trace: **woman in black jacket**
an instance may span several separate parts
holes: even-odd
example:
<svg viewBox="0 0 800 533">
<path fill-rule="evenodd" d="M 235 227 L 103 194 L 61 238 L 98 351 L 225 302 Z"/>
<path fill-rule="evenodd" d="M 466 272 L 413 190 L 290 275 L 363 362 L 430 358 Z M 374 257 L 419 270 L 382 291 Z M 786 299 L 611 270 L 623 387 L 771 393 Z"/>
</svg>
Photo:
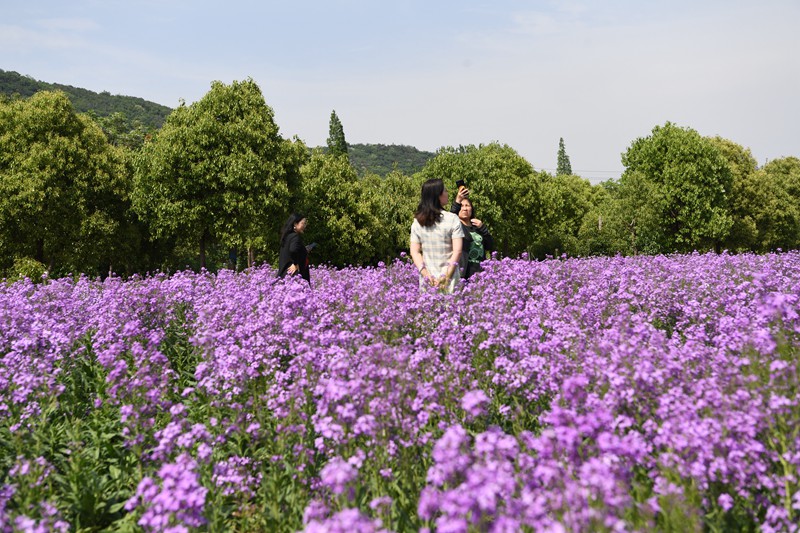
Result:
<svg viewBox="0 0 800 533">
<path fill-rule="evenodd" d="M 280 247 L 278 277 L 284 277 L 287 273 L 293 275 L 299 273 L 304 279 L 310 283 L 310 275 L 308 257 L 308 250 L 303 241 L 302 236 L 307 226 L 307 219 L 304 215 L 297 213 L 293 213 L 287 220 L 282 229 L 280 239 Z"/>
<path fill-rule="evenodd" d="M 463 243 L 462 255 L 458 263 L 462 273 L 462 278 L 467 279 L 473 274 L 482 270 L 481 263 L 485 258 L 486 252 L 494 250 L 494 241 L 486 225 L 480 220 L 475 217 L 473 203 L 468 199 L 469 192 L 466 188 L 461 188 L 451 208 L 451 212 L 457 214 L 462 225 L 465 235 Z"/>
</svg>

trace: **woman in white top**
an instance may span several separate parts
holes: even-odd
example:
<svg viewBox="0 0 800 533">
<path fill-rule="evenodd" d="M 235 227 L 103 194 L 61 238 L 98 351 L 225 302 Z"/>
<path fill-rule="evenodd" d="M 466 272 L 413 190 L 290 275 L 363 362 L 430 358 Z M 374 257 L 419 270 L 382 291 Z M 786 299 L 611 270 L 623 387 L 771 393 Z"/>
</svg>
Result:
<svg viewBox="0 0 800 533">
<path fill-rule="evenodd" d="M 422 187 L 420 202 L 411 227 L 410 244 L 410 252 L 415 266 L 420 274 L 420 290 L 432 287 L 448 292 L 452 292 L 459 278 L 458 262 L 462 252 L 462 243 L 464 235 L 462 225 L 457 216 L 442 208 L 448 205 L 448 194 L 441 179 L 432 179 L 425 182 Z"/>
</svg>

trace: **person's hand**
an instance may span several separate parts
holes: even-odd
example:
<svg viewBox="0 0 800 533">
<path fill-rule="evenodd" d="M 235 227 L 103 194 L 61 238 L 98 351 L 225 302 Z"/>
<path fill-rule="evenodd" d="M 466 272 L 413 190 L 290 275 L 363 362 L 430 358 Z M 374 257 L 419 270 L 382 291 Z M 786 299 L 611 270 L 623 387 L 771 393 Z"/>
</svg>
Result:
<svg viewBox="0 0 800 533">
<path fill-rule="evenodd" d="M 470 190 L 465 187 L 460 187 L 456 197 L 456 203 L 460 204 L 463 200 L 468 198 L 469 196 Z"/>
<path fill-rule="evenodd" d="M 288 267 L 287 272 L 288 274 L 293 275 L 297 272 L 298 272 L 299 268 L 297 265 L 293 264 L 292 264 Z"/>
<path fill-rule="evenodd" d="M 476 218 L 472 218 L 471 221 L 472 225 L 479 228 L 483 226 L 483 225 L 482 221 Z"/>
<path fill-rule="evenodd" d="M 438 279 L 433 276 L 434 275 L 427 274 L 426 276 L 425 274 L 425 279 L 429 286 L 435 288 L 437 288 L 439 285 Z"/>
</svg>

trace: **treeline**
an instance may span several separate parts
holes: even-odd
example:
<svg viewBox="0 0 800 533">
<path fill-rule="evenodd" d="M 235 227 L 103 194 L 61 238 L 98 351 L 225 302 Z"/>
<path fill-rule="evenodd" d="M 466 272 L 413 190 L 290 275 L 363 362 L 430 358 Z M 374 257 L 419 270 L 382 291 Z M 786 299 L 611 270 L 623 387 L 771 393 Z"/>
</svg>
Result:
<svg viewBox="0 0 800 533">
<path fill-rule="evenodd" d="M 800 244 L 800 159 L 785 157 L 759 168 L 749 150 L 723 138 L 705 138 L 690 128 L 667 123 L 633 141 L 621 159 L 626 169 L 619 180 L 596 185 L 578 176 L 537 171 L 511 147 L 499 143 L 440 149 L 420 171 L 409 174 L 395 168 L 383 177 L 371 171 L 361 175 L 345 153 L 308 148 L 301 140 L 280 137 L 273 112 L 252 79 L 227 85 L 216 81 L 200 101 L 173 109 L 159 130 L 141 137 L 141 142 L 119 142 L 132 132 L 113 131 L 95 115 L 79 113 L 64 92 L 41 91 L 28 98 L 6 98 L 0 102 L 0 272 L 5 276 L 78 273 L 128 275 L 157 270 L 239 268 L 277 258 L 279 226 L 293 210 L 308 214 L 307 242 L 319 242 L 312 261 L 340 266 L 388 261 L 407 249 L 410 225 L 423 181 L 432 177 L 443 178 L 454 196 L 456 179 L 463 178 L 471 190 L 477 216 L 489 225 L 501 254 L 515 256 L 525 252 L 536 259 L 548 256 L 690 252 L 694 250 L 764 251 L 795 248 Z"/>
<path fill-rule="evenodd" d="M 63 91 L 69 98 L 77 112 L 90 114 L 98 122 L 114 144 L 123 144 L 133 149 L 142 145 L 146 137 L 162 126 L 167 116 L 172 112 L 171 108 L 136 97 L 111 94 L 107 92 L 97 93 L 89 90 L 56 83 L 40 81 L 13 71 L 0 70 L 0 95 L 14 96 L 26 98 L 40 91 Z M 428 161 L 434 157 L 435 153 L 419 150 L 413 146 L 374 144 L 348 144 L 349 159 L 361 177 L 369 172 L 384 176 L 395 169 L 408 175 L 420 171 Z M 327 147 L 322 147 L 323 152 L 327 152 Z"/>
</svg>

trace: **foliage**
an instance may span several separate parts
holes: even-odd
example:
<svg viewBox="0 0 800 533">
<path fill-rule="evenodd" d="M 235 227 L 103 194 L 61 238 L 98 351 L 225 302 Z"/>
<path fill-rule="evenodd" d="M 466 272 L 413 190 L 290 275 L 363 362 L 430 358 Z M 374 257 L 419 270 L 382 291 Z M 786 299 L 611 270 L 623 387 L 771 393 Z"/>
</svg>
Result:
<svg viewBox="0 0 800 533">
<path fill-rule="evenodd" d="M 140 122 L 136 121 L 131 122 L 127 118 L 124 113 L 116 112 L 104 117 L 98 116 L 90 110 L 89 114 L 101 127 L 112 145 L 126 148 L 130 150 L 138 150 L 144 145 L 145 141 L 151 138 L 155 130 L 144 127 Z"/>
<path fill-rule="evenodd" d="M 564 143 L 563 138 L 560 138 L 557 156 L 557 169 L 556 176 L 568 175 L 572 175 L 572 170 L 570 161 L 569 157 L 566 152 Z"/>
<path fill-rule="evenodd" d="M 727 237 L 732 224 L 727 195 L 732 187 L 731 169 L 714 143 L 688 128 L 681 128 L 668 122 L 663 126 L 656 126 L 652 131 L 651 136 L 635 140 L 621 158 L 626 169 L 620 180 L 624 188 L 629 180 L 644 179 L 652 186 L 654 193 L 650 199 L 641 198 L 640 202 L 649 204 L 658 218 L 658 224 L 652 228 L 656 233 L 653 237 L 663 252 L 718 248 L 721 241 Z"/>
<path fill-rule="evenodd" d="M 754 186 L 756 180 L 757 164 L 750 151 L 731 141 L 717 136 L 709 139 L 722 155 L 731 171 L 731 186 L 728 196 L 731 216 L 732 220 L 730 232 L 724 242 L 726 248 L 740 251 L 760 249 L 758 233 L 754 217 L 755 211 L 759 210 L 758 204 L 760 200 L 756 198 L 760 193 Z"/>
<path fill-rule="evenodd" d="M 577 235 L 577 247 L 576 254 L 582 256 L 606 255 L 611 256 L 619 254 L 626 255 L 633 254 L 635 239 L 628 231 L 636 225 L 630 226 L 619 198 L 619 188 L 616 182 L 607 182 L 592 188 L 592 194 L 591 207 L 585 214 L 580 224 Z"/>
<path fill-rule="evenodd" d="M 299 141 L 281 138 L 271 110 L 252 80 L 227 86 L 216 81 L 202 101 L 175 109 L 163 129 L 158 130 L 171 110 L 143 100 L 42 82 L 0 69 L 0 136 L 0 274 L 13 279 L 22 274 L 82 272 L 93 275 L 130 274 L 160 269 L 245 267 L 257 260 L 276 260 L 278 228 L 290 210 L 302 206 L 313 216 L 309 237 L 321 243 L 311 260 L 339 265 L 378 263 L 408 250 L 408 227 L 418 199 L 420 184 L 429 177 L 443 177 L 454 197 L 454 180 L 465 177 L 481 218 L 491 226 L 499 254 L 513 256 L 526 252 L 537 259 L 552 255 L 634 255 L 710 249 L 763 252 L 800 248 L 800 181 L 797 157 L 780 158 L 759 169 L 750 150 L 721 137 L 707 138 L 669 122 L 631 143 L 622 159 L 626 169 L 620 180 L 594 186 L 573 175 L 562 137 L 559 141 L 557 176 L 537 171 L 512 148 L 499 144 L 440 149 L 435 155 L 410 146 L 347 144 L 340 118 L 332 111 L 328 144 L 315 155 Z M 60 98 L 53 96 L 52 88 L 63 88 Z M 302 187 L 299 170 L 307 162 Z"/>
<path fill-rule="evenodd" d="M 0 205 L 0 246 L 4 258 L 30 257 L 46 265 L 52 274 L 71 271 L 97 273 L 112 267 L 124 272 L 130 264 L 128 257 L 137 240 L 138 231 L 128 216 L 130 183 L 123 153 L 109 144 L 100 128 L 89 118 L 75 113 L 70 102 L 63 93 L 40 92 L 26 100 L 0 101 Z"/>
<path fill-rule="evenodd" d="M 381 213 L 380 222 L 388 234 L 388 240 L 386 244 L 386 252 L 389 257 L 395 258 L 409 249 L 410 239 L 410 228 L 420 199 L 422 184 L 426 179 L 423 174 L 417 173 L 411 176 L 407 176 L 396 170 L 391 172 L 381 181 L 380 188 L 372 190 L 379 195 L 378 203 Z"/>
<path fill-rule="evenodd" d="M 800 159 L 792 156 L 771 161 L 753 175 L 748 191 L 752 199 L 751 215 L 758 230 L 757 251 L 766 251 L 781 249 L 794 249 L 800 246 Z"/>
<path fill-rule="evenodd" d="M 662 240 L 663 232 L 659 207 L 662 193 L 659 187 L 640 172 L 631 172 L 613 189 L 615 202 L 607 205 L 606 215 L 609 222 L 608 229 L 614 241 L 623 241 L 627 244 L 618 251 L 624 254 L 636 254 L 640 253 L 651 254 L 666 252 Z"/>
<path fill-rule="evenodd" d="M 205 267 L 206 246 L 217 243 L 229 249 L 277 250 L 277 236 L 299 177 L 299 168 L 307 153 L 302 143 L 285 140 L 279 136 L 272 109 L 267 106 L 257 85 L 251 79 L 230 85 L 214 82 L 209 92 L 198 102 L 175 110 L 152 142 L 146 144 L 136 159 L 135 208 L 149 223 L 157 237 L 174 235 L 182 242 L 193 243 L 199 248 L 200 266 Z"/>
<path fill-rule="evenodd" d="M 548 254 L 559 255 L 559 252 L 574 255 L 579 253 L 578 233 L 585 216 L 594 206 L 594 189 L 589 181 L 571 174 L 555 175 L 555 177 L 544 175 L 541 184 L 542 217 L 540 221 L 542 227 L 539 239 L 531 250 L 534 256 L 543 257 Z"/>
<path fill-rule="evenodd" d="M 307 242 L 317 242 L 321 245 L 313 252 L 314 262 L 325 262 L 340 266 L 362 264 L 384 259 L 387 254 L 388 232 L 382 221 L 386 208 L 386 200 L 380 196 L 381 180 L 374 176 L 359 178 L 345 155 L 334 156 L 314 151 L 309 162 L 301 168 L 302 180 L 300 191 L 300 211 L 308 215 L 309 221 L 306 237 Z"/>
<path fill-rule="evenodd" d="M 26 278 L 35 282 L 42 279 L 47 274 L 47 269 L 45 265 L 35 259 L 28 257 L 16 257 L 9 271 L 9 277 L 12 282 L 21 280 Z"/>
<path fill-rule="evenodd" d="M 348 146 L 345 137 L 343 126 L 334 109 L 330 115 L 329 132 L 329 136 L 327 140 L 328 154 L 335 156 L 347 155 L 348 151 Z"/>
</svg>

